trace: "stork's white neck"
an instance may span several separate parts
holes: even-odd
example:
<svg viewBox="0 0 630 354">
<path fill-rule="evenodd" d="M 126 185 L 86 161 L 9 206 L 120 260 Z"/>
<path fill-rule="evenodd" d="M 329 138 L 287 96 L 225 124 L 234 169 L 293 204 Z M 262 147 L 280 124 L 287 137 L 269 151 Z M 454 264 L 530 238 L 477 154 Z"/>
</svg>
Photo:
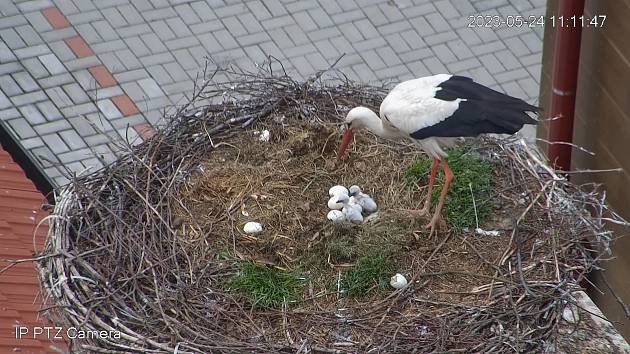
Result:
<svg viewBox="0 0 630 354">
<path fill-rule="evenodd" d="M 400 138 L 400 134 L 393 130 L 385 127 L 382 120 L 379 117 L 374 111 L 366 109 L 366 110 L 362 112 L 361 116 L 354 120 L 353 125 L 360 129 L 360 128 L 364 128 L 381 137 L 386 138 Z"/>
</svg>

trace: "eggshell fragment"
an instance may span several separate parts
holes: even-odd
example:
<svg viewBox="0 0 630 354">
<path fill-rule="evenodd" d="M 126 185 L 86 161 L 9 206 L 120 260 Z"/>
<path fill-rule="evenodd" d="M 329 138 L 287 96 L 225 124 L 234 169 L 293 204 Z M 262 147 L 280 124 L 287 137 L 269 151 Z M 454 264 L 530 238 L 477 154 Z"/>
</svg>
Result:
<svg viewBox="0 0 630 354">
<path fill-rule="evenodd" d="M 408 283 L 406 278 L 405 278 L 402 274 L 398 273 L 391 277 L 390 281 L 390 285 L 396 289 L 401 289 L 407 286 Z"/>
<path fill-rule="evenodd" d="M 254 234 L 259 233 L 263 231 L 263 228 L 261 224 L 257 222 L 248 222 L 244 225 L 243 230 L 244 232 L 250 234 Z"/>
</svg>

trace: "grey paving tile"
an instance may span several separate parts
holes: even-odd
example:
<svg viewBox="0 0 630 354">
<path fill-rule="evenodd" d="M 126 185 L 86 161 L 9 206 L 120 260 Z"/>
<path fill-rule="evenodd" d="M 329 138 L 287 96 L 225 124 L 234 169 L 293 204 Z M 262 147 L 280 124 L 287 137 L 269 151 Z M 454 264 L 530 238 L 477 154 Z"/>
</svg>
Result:
<svg viewBox="0 0 630 354">
<path fill-rule="evenodd" d="M 268 11 L 267 7 L 263 4 L 262 0 L 253 0 L 251 1 L 247 1 L 246 4 L 251 13 L 255 16 L 257 20 L 261 21 L 263 20 L 270 19 L 273 15 Z"/>
<path fill-rule="evenodd" d="M 81 149 L 87 147 L 86 143 L 84 141 L 75 130 L 66 130 L 58 133 L 63 141 L 70 149 L 75 150 Z"/>
<path fill-rule="evenodd" d="M 343 10 L 340 6 L 337 0 L 318 0 L 318 2 L 320 6 L 320 8 L 325 10 L 327 14 L 331 15 L 332 14 L 338 13 L 343 11 Z"/>
<path fill-rule="evenodd" d="M 19 95 L 23 93 L 23 90 L 18 83 L 14 80 L 12 76 L 8 75 L 4 75 L 0 76 L 0 89 L 3 91 L 5 95 L 10 96 L 14 96 Z"/>
<path fill-rule="evenodd" d="M 0 39 L 10 48 L 15 50 L 16 49 L 22 48 L 27 46 L 23 40 L 13 28 L 7 28 L 0 30 Z"/>
<path fill-rule="evenodd" d="M 30 75 L 36 79 L 38 79 L 49 75 L 49 73 L 39 60 L 38 58 L 30 58 L 21 60 L 21 63 L 30 74 Z"/>
<path fill-rule="evenodd" d="M 269 41 L 271 38 L 268 33 L 264 32 L 261 32 L 252 34 L 249 35 L 241 36 L 237 38 L 238 43 L 243 47 L 261 43 Z"/>
<path fill-rule="evenodd" d="M 12 105 L 8 106 L 12 108 L 5 109 L 0 111 L 0 119 L 4 121 L 6 121 L 17 118 L 23 118 L 21 112 L 20 112 L 11 104 Z"/>
<path fill-rule="evenodd" d="M 15 61 L 13 62 L 9 62 L 4 64 L 0 64 L 0 75 L 3 75 L 21 71 L 25 69 L 23 67 L 19 62 Z"/>
<path fill-rule="evenodd" d="M 125 19 L 122 15 L 117 7 L 112 7 L 105 9 L 101 10 L 98 18 L 92 19 L 87 22 L 91 22 L 103 18 L 114 28 L 119 28 L 129 25 Z"/>
<path fill-rule="evenodd" d="M 153 10 L 143 11 L 141 14 L 146 21 L 150 21 L 169 18 L 177 16 L 177 14 L 174 10 L 174 9 L 169 7 L 165 7 L 163 8 L 157 8 Z"/>
<path fill-rule="evenodd" d="M 23 148 L 28 150 L 39 147 L 44 146 L 44 144 L 43 140 L 39 137 L 31 137 L 33 138 L 23 139 L 20 140 L 20 144 Z"/>
<path fill-rule="evenodd" d="M 143 65 L 147 67 L 159 64 L 162 64 L 175 61 L 174 57 L 173 56 L 170 52 L 166 52 L 164 53 L 156 54 L 139 58 L 139 59 Z"/>
<path fill-rule="evenodd" d="M 115 51 L 120 50 L 127 49 L 127 46 L 124 40 L 120 39 L 110 41 L 97 43 L 90 46 L 94 53 L 98 54 Z"/>
<path fill-rule="evenodd" d="M 57 57 L 55 54 L 45 54 L 47 55 L 42 55 L 38 57 L 38 58 L 43 65 L 48 71 L 52 75 L 58 75 L 66 72 L 66 68 Z"/>
<path fill-rule="evenodd" d="M 144 23 L 139 24 L 131 25 L 125 27 L 121 27 L 116 30 L 120 37 L 122 38 L 126 38 L 131 36 L 135 36 L 148 33 L 152 33 L 152 30 L 150 26 Z"/>
<path fill-rule="evenodd" d="M 216 19 L 214 20 L 210 20 L 205 22 L 194 24 L 189 27 L 192 33 L 197 35 L 206 33 L 210 33 L 225 28 L 223 24 L 220 20 Z"/>
<path fill-rule="evenodd" d="M 26 24 L 28 22 L 26 17 L 20 14 L 15 14 L 17 15 L 6 15 L 2 17 L 0 17 L 0 29 L 11 28 Z"/>
<path fill-rule="evenodd" d="M 153 32 L 163 41 L 165 41 L 176 38 L 175 34 L 164 20 L 157 20 L 155 21 L 151 21 L 149 24 Z"/>
<path fill-rule="evenodd" d="M 127 4 L 119 6 L 117 8 L 128 24 L 133 25 L 140 24 L 144 22 L 144 20 L 138 11 L 135 9 L 131 3 L 127 3 Z"/>
<path fill-rule="evenodd" d="M 87 115 L 93 113 L 98 113 L 97 107 L 91 102 L 87 102 L 82 104 L 78 104 L 65 108 L 61 109 L 62 113 L 67 117 L 73 117 L 79 115 Z"/>
<path fill-rule="evenodd" d="M 146 94 L 140 87 L 137 82 L 128 82 L 121 84 L 121 86 L 126 95 L 127 94 L 134 102 L 137 102 L 145 99 L 146 98 Z"/>
<path fill-rule="evenodd" d="M 117 58 L 120 58 L 116 55 L 123 51 L 119 51 L 117 52 L 110 52 L 102 54 L 99 57 L 100 62 L 102 62 L 111 74 L 122 72 L 128 69 L 122 61 Z M 97 65 L 99 64 L 94 64 Z"/>
<path fill-rule="evenodd" d="M 118 109 L 111 100 L 107 99 L 105 99 L 97 101 L 97 105 L 101 113 L 108 119 L 112 120 L 113 119 L 120 118 L 123 116 L 122 115 Z"/>
<path fill-rule="evenodd" d="M 290 2 L 285 4 L 285 7 L 288 13 L 294 13 L 305 10 L 312 9 L 318 7 L 318 5 L 316 1 L 293 1 L 295 2 Z"/>
<path fill-rule="evenodd" d="M 2 1 L 4 2 L 0 2 L 0 13 L 7 16 L 17 15 L 21 13 L 20 12 L 19 8 L 12 2 L 8 1 Z"/>
<path fill-rule="evenodd" d="M 17 60 L 17 58 L 12 51 L 4 42 L 0 41 L 0 63 L 4 63 Z"/>
<path fill-rule="evenodd" d="M 147 78 L 140 80 L 137 82 L 138 84 L 146 94 L 148 98 L 153 98 L 160 97 L 164 96 L 164 92 L 162 91 L 157 83 L 154 79 L 150 78 Z"/>
<path fill-rule="evenodd" d="M 123 65 L 125 70 L 122 69 L 113 71 L 112 74 L 120 73 L 125 71 L 137 69 L 142 67 L 142 65 L 133 52 L 128 49 L 124 49 L 115 53 L 119 61 Z"/>
<path fill-rule="evenodd" d="M 102 12 L 96 9 L 88 11 L 82 11 L 78 13 L 74 14 L 69 14 L 65 13 L 66 16 L 69 22 L 76 26 L 81 24 L 90 23 L 94 21 L 102 20 L 104 17 L 109 20 L 107 16 L 108 12 L 115 11 L 114 7 L 109 9 L 104 9 Z M 80 1 L 81 4 L 85 3 L 89 3 L 89 1 Z"/>
<path fill-rule="evenodd" d="M 507 49 L 499 51 L 498 51 L 493 54 L 497 57 L 497 58 L 507 70 L 517 69 L 521 67 L 521 65 L 517 58 L 516 58 L 512 52 Z"/>
<path fill-rule="evenodd" d="M 195 46 L 199 44 L 199 40 L 194 36 L 190 36 L 188 37 L 175 39 L 170 41 L 167 41 L 165 44 L 167 48 L 171 51 L 178 50 L 178 49 L 187 48 Z"/>
<path fill-rule="evenodd" d="M 24 71 L 22 72 L 16 73 L 12 75 L 14 80 L 15 80 L 24 92 L 30 92 L 34 91 L 39 90 L 39 87 L 37 83 L 28 72 Z"/>
<path fill-rule="evenodd" d="M 473 57 L 468 59 L 454 62 L 447 64 L 446 63 L 448 70 L 449 68 L 449 72 L 457 74 L 462 73 L 468 70 L 482 66 L 481 62 L 476 58 Z"/>
<path fill-rule="evenodd" d="M 27 105 L 19 108 L 22 115 L 31 125 L 35 125 L 44 123 L 48 122 L 44 116 L 35 105 Z"/>
<path fill-rule="evenodd" d="M 98 21 L 93 21 L 90 23 L 93 28 L 97 34 L 101 37 L 103 41 L 111 41 L 119 38 L 117 33 L 107 20 L 100 20 Z"/>
<path fill-rule="evenodd" d="M 98 99 L 99 100 L 112 97 L 122 95 L 123 93 L 123 89 L 118 86 L 113 86 L 111 87 L 103 88 L 99 88 L 95 90 L 89 91 L 87 93 L 89 97 L 94 97 Z"/>
<path fill-rule="evenodd" d="M 93 44 L 98 43 L 105 40 L 101 37 L 98 31 L 93 27 L 91 23 L 82 23 L 84 24 L 75 25 L 74 28 L 85 41 L 89 44 Z M 104 21 L 99 21 L 102 22 Z"/>
<path fill-rule="evenodd" d="M 56 41 L 61 40 L 74 36 L 79 35 L 73 27 L 65 27 L 67 28 L 53 30 L 51 31 L 41 33 L 42 39 L 48 43 Z"/>
<path fill-rule="evenodd" d="M 79 149 L 57 154 L 57 158 L 65 164 L 71 162 L 78 161 L 93 157 L 93 152 L 88 148 L 82 148 L 84 149 Z"/>
<path fill-rule="evenodd" d="M 149 75 L 146 69 L 142 68 L 142 69 L 131 70 L 126 72 L 123 72 L 118 74 L 114 74 L 114 76 L 119 83 L 123 83 L 132 81 L 136 81 L 140 79 L 148 77 Z"/>
<path fill-rule="evenodd" d="M 313 20 L 307 11 L 301 11 L 292 14 L 295 22 L 306 32 L 316 30 L 320 28 Z M 256 28 L 253 24 L 257 22 L 249 22 L 250 24 L 248 29 L 250 33 L 255 33 L 261 30 L 261 28 Z"/>
<path fill-rule="evenodd" d="M 35 131 L 40 135 L 50 134 L 51 133 L 63 130 L 70 129 L 70 124 L 65 120 L 58 120 L 56 121 L 50 122 L 34 126 Z"/>
<path fill-rule="evenodd" d="M 50 134 L 44 135 L 42 137 L 43 141 L 45 141 L 47 146 L 51 149 L 53 153 L 58 154 L 66 152 L 68 152 L 70 149 L 64 142 L 58 134 L 54 133 Z M 65 161 L 61 160 L 63 161 L 61 162 L 67 162 Z"/>
<path fill-rule="evenodd" d="M 31 0 L 29 1 L 22 1 L 17 4 L 18 8 L 24 13 L 42 10 L 42 9 L 53 6 L 54 5 L 52 1 L 50 0 Z"/>
<path fill-rule="evenodd" d="M 456 40 L 448 42 L 447 44 L 450 50 L 456 55 L 459 60 L 464 60 L 473 57 L 474 55 L 470 49 L 465 42 L 464 42 L 460 39 L 456 39 Z"/>
<path fill-rule="evenodd" d="M 48 45 L 58 60 L 56 61 L 62 61 L 71 60 L 75 58 L 74 54 L 67 45 L 64 41 L 55 41 L 53 42 L 49 42 Z M 59 66 L 62 67 L 61 63 L 59 63 Z"/>
<path fill-rule="evenodd" d="M 47 95 L 57 107 L 63 108 L 73 104 L 73 102 L 60 85 L 59 87 L 54 87 L 46 89 L 45 91 Z"/>
<path fill-rule="evenodd" d="M 513 70 L 497 74 L 494 75 L 497 82 L 502 84 L 505 83 L 514 81 L 530 77 L 530 76 L 527 70 L 522 68 L 518 68 Z"/>
<path fill-rule="evenodd" d="M 0 92 L 0 110 L 2 110 L 12 106 L 12 104 L 8 97 L 1 91 Z"/>
<path fill-rule="evenodd" d="M 201 22 L 201 20 L 193 9 L 190 4 L 186 3 L 184 3 L 174 7 L 175 11 L 177 12 L 179 16 L 186 24 L 186 25 L 190 25 L 196 23 Z"/>
<path fill-rule="evenodd" d="M 186 72 L 180 65 L 178 62 L 173 62 L 171 63 L 167 63 L 163 65 L 164 69 L 168 72 L 169 76 L 175 81 L 180 81 L 189 80 L 191 79 Z"/>
<path fill-rule="evenodd" d="M 6 121 L 13 132 L 21 139 L 31 138 L 36 136 L 37 134 L 28 121 L 24 118 L 19 118 L 15 119 L 11 119 Z"/>
<path fill-rule="evenodd" d="M 139 36 L 142 40 L 151 51 L 154 54 L 162 53 L 167 51 L 166 47 L 155 33 L 149 33 Z"/>
<path fill-rule="evenodd" d="M 90 99 L 85 90 L 76 83 L 73 82 L 63 86 L 63 90 L 72 101 L 73 103 L 77 104 L 81 104 L 90 101 Z"/>
<path fill-rule="evenodd" d="M 34 46 L 42 43 L 42 40 L 39 34 L 33 28 L 30 24 L 15 27 L 17 32 L 26 44 L 28 46 Z"/>
<path fill-rule="evenodd" d="M 55 4 L 61 11 L 63 13 L 67 15 L 72 14 L 79 12 L 79 10 L 76 6 L 72 0 L 55 0 Z"/>
<path fill-rule="evenodd" d="M 95 66 L 102 64 L 100 60 L 97 56 L 90 56 L 67 61 L 64 64 L 69 71 L 75 71 L 89 68 Z"/>
<path fill-rule="evenodd" d="M 494 74 L 505 71 L 506 70 L 505 68 L 497 58 L 491 53 L 483 55 L 482 55 L 477 58 L 483 63 L 483 64 L 486 69 L 487 69 L 489 73 Z"/>
<path fill-rule="evenodd" d="M 73 76 L 68 73 L 62 73 L 64 74 L 60 74 L 52 76 L 47 77 L 39 80 L 38 82 L 41 87 L 45 89 L 52 87 L 58 86 L 69 83 L 74 82 Z"/>
</svg>

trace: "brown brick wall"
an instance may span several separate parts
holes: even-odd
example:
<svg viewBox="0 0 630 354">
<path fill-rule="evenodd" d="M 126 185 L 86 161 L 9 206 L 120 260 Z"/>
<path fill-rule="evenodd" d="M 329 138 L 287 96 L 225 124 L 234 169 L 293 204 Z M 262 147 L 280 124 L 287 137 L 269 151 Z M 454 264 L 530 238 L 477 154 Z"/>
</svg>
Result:
<svg viewBox="0 0 630 354">
<path fill-rule="evenodd" d="M 623 168 L 625 172 L 579 175 L 574 177 L 575 182 L 597 182 L 605 184 L 610 205 L 626 219 L 630 219 L 630 133 L 630 0 L 600 1 L 586 0 L 585 16 L 606 14 L 607 18 L 603 28 L 584 28 L 582 37 L 573 142 L 594 152 L 595 157 L 574 150 L 572 156 L 572 169 L 596 169 Z M 630 231 L 617 229 L 617 236 L 625 236 L 616 241 L 614 252 L 615 259 L 606 263 L 608 280 L 626 303 L 630 302 Z M 619 321 L 617 327 L 626 338 L 630 338 L 630 321 L 624 315 L 619 306 L 601 281 L 595 277 L 596 288 L 589 292 L 611 321 Z M 554 31 L 549 25 L 545 30 L 541 94 L 541 105 L 547 109 L 550 98 L 554 37 Z M 548 0 L 548 14 L 555 13 L 558 0 Z M 547 137 L 547 125 L 543 123 L 538 130 L 539 137 Z M 541 142 L 541 148 L 545 149 L 545 144 Z"/>
</svg>

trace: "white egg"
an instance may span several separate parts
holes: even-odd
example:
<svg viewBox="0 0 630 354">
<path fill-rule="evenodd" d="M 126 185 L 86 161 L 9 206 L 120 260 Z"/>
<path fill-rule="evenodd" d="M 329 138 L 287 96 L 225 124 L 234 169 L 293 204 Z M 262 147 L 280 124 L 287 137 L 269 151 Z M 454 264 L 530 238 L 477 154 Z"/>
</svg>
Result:
<svg viewBox="0 0 630 354">
<path fill-rule="evenodd" d="M 396 289 L 401 289 L 407 286 L 408 283 L 406 278 L 405 278 L 402 274 L 398 273 L 391 277 L 390 281 L 390 285 Z"/>
<path fill-rule="evenodd" d="M 259 233 L 263 231 L 263 228 L 261 224 L 257 222 L 248 222 L 244 225 L 243 230 L 244 232 L 250 234 L 254 234 Z"/>
<path fill-rule="evenodd" d="M 337 222 L 341 222 L 346 220 L 345 216 L 342 211 L 338 210 L 331 210 L 327 215 L 328 220 L 330 220 L 336 223 Z"/>
<path fill-rule="evenodd" d="M 348 189 L 345 187 L 341 185 L 337 185 L 332 187 L 329 189 L 329 196 L 334 196 L 342 194 L 342 193 L 348 195 Z"/>
<path fill-rule="evenodd" d="M 344 204 L 344 203 L 339 200 L 339 196 L 337 196 L 335 195 L 330 198 L 327 204 L 330 210 L 340 210 L 343 208 Z"/>
</svg>

